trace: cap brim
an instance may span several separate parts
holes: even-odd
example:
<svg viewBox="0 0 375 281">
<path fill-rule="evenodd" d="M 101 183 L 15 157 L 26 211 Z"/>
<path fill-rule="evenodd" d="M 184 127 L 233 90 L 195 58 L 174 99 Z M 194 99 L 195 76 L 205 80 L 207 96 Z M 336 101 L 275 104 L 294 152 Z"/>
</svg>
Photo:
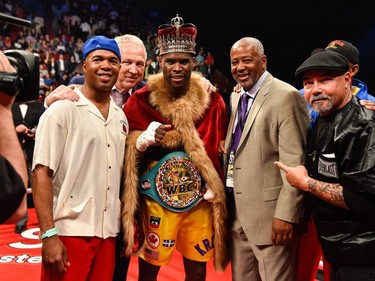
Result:
<svg viewBox="0 0 375 281">
<path fill-rule="evenodd" d="M 295 72 L 295 77 L 300 78 L 302 75 L 304 73 L 311 70 L 323 70 L 334 71 L 340 73 L 344 73 L 348 70 L 344 70 L 342 67 L 338 67 L 320 66 L 312 66 L 310 67 L 306 67 L 302 69 L 297 69 Z"/>
<path fill-rule="evenodd" d="M 323 50 L 319 52 L 312 55 L 305 60 L 298 68 L 295 72 L 295 77 L 301 77 L 301 75 L 307 71 L 314 70 L 328 70 L 340 72 L 344 72 L 348 71 L 349 67 L 349 63 L 345 56 L 342 55 L 337 52 L 327 51 L 328 50 Z"/>
<path fill-rule="evenodd" d="M 83 72 L 82 65 L 82 61 L 74 68 L 73 73 L 76 72 L 74 73 L 85 74 Z"/>
</svg>

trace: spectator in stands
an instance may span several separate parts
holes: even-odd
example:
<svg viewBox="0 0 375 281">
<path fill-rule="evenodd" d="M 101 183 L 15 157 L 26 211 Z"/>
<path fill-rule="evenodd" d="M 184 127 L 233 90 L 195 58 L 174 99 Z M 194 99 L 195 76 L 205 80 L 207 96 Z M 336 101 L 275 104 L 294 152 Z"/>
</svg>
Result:
<svg viewBox="0 0 375 281">
<path fill-rule="evenodd" d="M 70 78 L 71 80 L 71 78 L 74 74 L 74 70 L 77 66 L 78 65 L 78 61 L 76 60 L 74 55 L 70 55 L 69 58 L 68 62 L 67 63 L 67 70 Z"/>
<path fill-rule="evenodd" d="M 68 71 L 67 62 L 63 53 L 59 53 L 58 56 L 58 60 L 56 61 L 57 67 L 57 79 L 60 79 L 63 73 Z"/>
<path fill-rule="evenodd" d="M 44 26 L 45 28 L 44 22 L 44 18 L 38 15 L 34 17 L 33 22 L 35 24 L 36 34 L 39 35 L 44 34 L 45 32 Z"/>
<path fill-rule="evenodd" d="M 215 70 L 214 65 L 215 63 L 213 55 L 208 51 L 206 56 L 205 59 L 205 64 L 207 68 L 207 78 L 210 80 L 212 80 L 214 71 Z"/>
<path fill-rule="evenodd" d="M 60 85 L 65 85 L 65 86 L 69 85 L 70 79 L 69 75 L 67 71 L 64 71 L 62 74 L 61 78 L 58 80 L 57 84 Z"/>
<path fill-rule="evenodd" d="M 205 59 L 203 55 L 204 50 L 203 49 L 199 49 L 199 50 L 196 57 L 196 61 L 197 65 L 200 65 L 202 61 L 203 62 L 205 63 Z"/>
<path fill-rule="evenodd" d="M 47 93 L 46 91 L 46 95 L 47 95 L 52 91 L 55 89 L 56 85 L 56 81 L 57 81 L 54 76 L 53 78 L 48 70 L 43 78 L 44 82 L 44 83 L 48 88 Z"/>
<path fill-rule="evenodd" d="M 79 26 L 81 33 L 80 37 L 85 41 L 89 38 L 88 37 L 91 33 L 91 26 L 89 22 L 86 18 L 83 18 L 83 19 L 80 25 Z"/>
<path fill-rule="evenodd" d="M 147 81 L 147 77 L 148 79 L 149 75 L 151 75 L 156 73 L 154 68 L 152 64 L 153 62 L 154 61 L 150 58 L 148 58 L 146 62 L 144 77 L 144 80 Z"/>
<path fill-rule="evenodd" d="M 55 54 L 53 51 L 48 58 L 49 58 L 47 62 L 46 63 L 48 72 L 53 79 L 57 80 L 59 77 L 59 66 L 56 61 Z M 47 83 L 49 82 L 45 81 L 47 85 L 49 84 Z"/>
</svg>

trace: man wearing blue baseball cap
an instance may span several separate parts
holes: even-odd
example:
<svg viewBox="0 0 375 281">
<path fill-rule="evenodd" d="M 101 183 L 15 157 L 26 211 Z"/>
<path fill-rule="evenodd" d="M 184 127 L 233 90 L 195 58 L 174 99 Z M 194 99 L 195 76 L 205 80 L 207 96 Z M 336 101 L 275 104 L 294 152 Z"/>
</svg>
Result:
<svg viewBox="0 0 375 281">
<path fill-rule="evenodd" d="M 114 40 L 110 39 L 109 41 L 105 36 L 98 35 L 91 38 L 83 45 L 82 52 L 82 57 L 81 61 L 76 67 L 74 71 L 74 72 L 83 73 L 83 64 L 85 61 L 89 53 L 96 49 L 101 48 L 99 49 L 108 50 L 114 52 L 119 58 L 121 57 L 120 50 L 119 48 L 115 48 L 113 42 Z"/>
<path fill-rule="evenodd" d="M 115 264 L 115 238 L 120 230 L 120 203 L 119 196 L 126 136 L 128 131 L 128 124 L 124 113 L 110 98 L 111 90 L 119 75 L 121 58 L 119 47 L 115 40 L 102 36 L 93 36 L 83 45 L 83 57 L 80 65 L 85 76 L 84 84 L 74 89 L 80 99 L 74 102 L 63 100 L 55 102 L 42 115 L 37 129 L 33 163 L 33 199 L 39 223 L 42 246 L 42 267 L 41 280 L 86 281 L 112 280 Z"/>
</svg>

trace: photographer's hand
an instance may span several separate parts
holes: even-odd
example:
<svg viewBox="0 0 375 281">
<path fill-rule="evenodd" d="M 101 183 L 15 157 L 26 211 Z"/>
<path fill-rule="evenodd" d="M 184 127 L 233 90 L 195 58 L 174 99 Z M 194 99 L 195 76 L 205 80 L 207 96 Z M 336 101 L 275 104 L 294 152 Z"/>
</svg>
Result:
<svg viewBox="0 0 375 281">
<path fill-rule="evenodd" d="M 13 72 L 15 73 L 16 71 L 12 65 L 10 63 L 8 59 L 3 52 L 0 51 L 0 72 Z M 0 106 L 2 106 L 10 110 L 13 103 L 14 103 L 15 97 L 4 92 L 1 92 L 0 90 Z"/>
<path fill-rule="evenodd" d="M 26 190 L 28 179 L 26 164 L 22 150 L 15 130 L 11 108 L 11 107 L 16 97 L 0 91 L 0 155 L 8 161 L 19 175 L 22 178 L 25 190 L 25 195 L 23 200 L 16 211 L 13 214 L 5 223 L 14 223 L 21 219 L 25 214 L 27 209 L 26 198 Z M 16 72 L 4 54 L 0 51 L 0 72 Z M 4 171 L 0 171 L 0 173 L 5 175 Z M 0 188 L 5 188 L 5 186 L 0 185 Z"/>
<path fill-rule="evenodd" d="M 0 52 L 0 71 L 5 72 L 16 72 L 16 71 L 12 65 L 10 63 L 8 59 L 4 53 L 2 52 Z"/>
</svg>

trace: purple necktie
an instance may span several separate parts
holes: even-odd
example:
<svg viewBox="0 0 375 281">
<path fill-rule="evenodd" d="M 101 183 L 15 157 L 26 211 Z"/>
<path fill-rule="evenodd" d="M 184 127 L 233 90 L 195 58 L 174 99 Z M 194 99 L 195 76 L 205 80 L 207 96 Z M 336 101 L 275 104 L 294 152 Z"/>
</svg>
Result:
<svg viewBox="0 0 375 281">
<path fill-rule="evenodd" d="M 238 110 L 238 121 L 234 132 L 232 137 L 232 141 L 231 150 L 235 152 L 237 148 L 241 137 L 243 128 L 246 120 L 246 116 L 249 98 L 252 98 L 246 93 L 242 95 L 241 100 L 241 105 Z"/>
<path fill-rule="evenodd" d="M 122 95 L 124 95 L 123 104 L 124 105 L 130 96 L 130 94 L 131 93 L 127 92 Z"/>
<path fill-rule="evenodd" d="M 124 93 L 119 93 L 118 91 L 114 91 L 113 90 L 112 95 L 114 99 L 114 101 L 121 109 L 129 97 L 131 95 L 128 92 Z"/>
</svg>

